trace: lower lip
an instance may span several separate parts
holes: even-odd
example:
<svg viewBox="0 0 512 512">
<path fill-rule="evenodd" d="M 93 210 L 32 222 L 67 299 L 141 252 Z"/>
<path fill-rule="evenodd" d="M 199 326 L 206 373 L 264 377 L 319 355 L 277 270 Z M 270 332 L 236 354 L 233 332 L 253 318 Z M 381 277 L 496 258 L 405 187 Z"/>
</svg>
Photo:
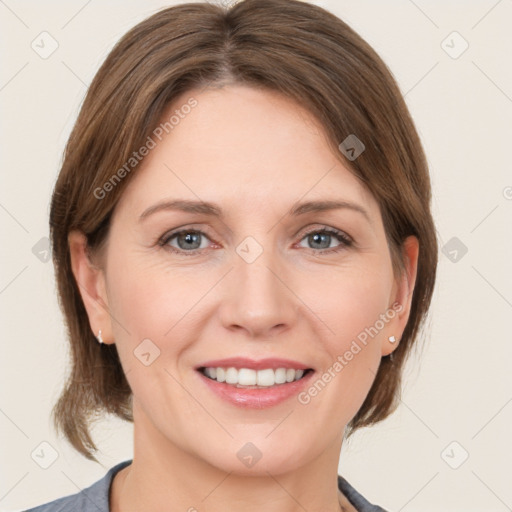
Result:
<svg viewBox="0 0 512 512">
<path fill-rule="evenodd" d="M 274 406 L 279 404 L 299 393 L 303 388 L 307 386 L 315 371 L 309 371 L 302 379 L 288 383 L 276 385 L 266 388 L 253 389 L 247 388 L 238 388 L 233 385 L 222 383 L 207 377 L 199 371 L 197 371 L 203 382 L 215 393 L 223 399 L 239 407 L 246 408 L 262 409 Z"/>
</svg>

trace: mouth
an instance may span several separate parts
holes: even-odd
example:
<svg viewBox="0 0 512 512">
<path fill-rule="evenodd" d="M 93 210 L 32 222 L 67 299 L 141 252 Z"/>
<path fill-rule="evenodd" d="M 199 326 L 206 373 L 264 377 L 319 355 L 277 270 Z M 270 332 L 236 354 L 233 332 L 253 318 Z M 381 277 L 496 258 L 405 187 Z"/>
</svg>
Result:
<svg viewBox="0 0 512 512">
<path fill-rule="evenodd" d="M 314 370 L 310 368 L 287 368 L 283 367 L 275 368 L 265 368 L 256 370 L 251 368 L 221 367 L 210 366 L 206 367 L 203 366 L 196 369 L 205 377 L 216 382 L 225 384 L 236 388 L 249 389 L 265 389 L 279 387 L 305 378 Z"/>
<path fill-rule="evenodd" d="M 289 400 L 298 394 L 310 384 L 317 371 L 300 361 L 283 358 L 273 357 L 261 359 L 254 359 L 240 356 L 214 360 L 204 361 L 194 368 L 200 380 L 209 392 L 223 401 L 240 408 L 262 409 L 272 407 Z"/>
</svg>

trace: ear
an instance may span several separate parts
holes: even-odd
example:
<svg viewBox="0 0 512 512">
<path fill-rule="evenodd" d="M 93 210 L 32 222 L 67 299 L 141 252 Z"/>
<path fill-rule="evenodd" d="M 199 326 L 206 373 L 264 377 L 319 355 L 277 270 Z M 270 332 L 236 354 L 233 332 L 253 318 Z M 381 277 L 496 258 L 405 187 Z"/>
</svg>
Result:
<svg viewBox="0 0 512 512">
<path fill-rule="evenodd" d="M 109 344 L 114 343 L 112 332 L 111 319 L 109 311 L 108 302 L 106 291 L 104 271 L 97 266 L 90 260 L 87 248 L 87 238 L 82 232 L 74 230 L 68 234 L 68 242 L 70 253 L 72 271 L 76 281 L 86 310 L 88 315 L 90 325 L 93 333 L 96 337 L 101 329 L 104 343 Z"/>
<path fill-rule="evenodd" d="M 401 275 L 395 282 L 390 299 L 390 309 L 395 311 L 396 313 L 392 320 L 387 324 L 385 336 L 382 343 L 382 356 L 388 355 L 394 351 L 398 345 L 409 318 L 414 288 L 416 280 L 419 249 L 419 240 L 414 236 L 409 236 L 403 243 L 402 251 L 405 268 Z M 394 336 L 395 340 L 393 342 L 389 340 L 389 336 Z"/>
</svg>

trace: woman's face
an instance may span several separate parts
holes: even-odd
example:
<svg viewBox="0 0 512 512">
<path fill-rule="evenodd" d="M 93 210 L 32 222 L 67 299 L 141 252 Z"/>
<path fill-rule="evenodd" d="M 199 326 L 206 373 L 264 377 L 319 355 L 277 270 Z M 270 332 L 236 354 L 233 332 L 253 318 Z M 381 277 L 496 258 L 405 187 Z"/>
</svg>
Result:
<svg viewBox="0 0 512 512">
<path fill-rule="evenodd" d="M 345 426 L 361 406 L 371 386 L 382 356 L 391 352 L 397 344 L 407 320 L 416 264 L 414 244 L 405 253 L 413 265 L 409 280 L 395 281 L 381 216 L 376 201 L 329 148 L 321 130 L 308 113 L 292 101 L 273 93 L 240 86 L 229 86 L 221 89 L 189 92 L 177 100 L 162 119 L 165 123 L 177 109 L 183 114 L 173 126 L 141 162 L 115 210 L 97 288 L 110 314 L 89 311 L 93 330 L 102 329 L 105 342 L 115 342 L 126 376 L 134 395 L 135 428 L 140 440 L 161 453 L 181 450 L 226 471 L 281 473 L 311 461 L 329 449 L 337 459 Z M 295 383 L 282 383 L 249 390 L 211 380 L 196 369 L 225 358 L 286 359 L 290 367 L 313 369 Z M 266 361 L 259 378 L 294 378 L 293 372 L 267 370 L 287 366 L 281 361 Z M 247 368 L 237 375 L 244 380 L 259 376 L 251 362 L 235 361 L 220 365 Z M 329 201 L 346 203 L 345 207 L 317 209 L 314 203 Z M 192 97 L 198 102 L 194 108 L 179 109 Z"/>
</svg>

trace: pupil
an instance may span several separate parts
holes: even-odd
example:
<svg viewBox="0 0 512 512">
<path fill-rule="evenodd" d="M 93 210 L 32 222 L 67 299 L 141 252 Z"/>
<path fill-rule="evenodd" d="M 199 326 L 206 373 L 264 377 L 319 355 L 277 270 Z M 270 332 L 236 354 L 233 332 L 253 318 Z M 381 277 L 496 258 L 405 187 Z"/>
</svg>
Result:
<svg viewBox="0 0 512 512">
<path fill-rule="evenodd" d="M 321 239 L 324 238 L 324 242 L 330 235 L 324 233 L 322 234 L 318 233 L 313 235 L 312 234 L 313 242 L 314 243 L 319 243 L 322 245 L 321 243 Z M 323 248 L 327 248 L 329 245 L 328 241 L 326 245 L 325 246 L 325 242 L 322 247 Z"/>
<path fill-rule="evenodd" d="M 196 244 L 199 237 L 200 236 L 196 233 L 186 233 L 186 234 L 178 239 L 182 240 L 185 239 L 183 240 L 187 243 L 186 244 L 194 243 L 195 240 Z M 188 247 L 190 248 L 190 244 Z"/>
</svg>

